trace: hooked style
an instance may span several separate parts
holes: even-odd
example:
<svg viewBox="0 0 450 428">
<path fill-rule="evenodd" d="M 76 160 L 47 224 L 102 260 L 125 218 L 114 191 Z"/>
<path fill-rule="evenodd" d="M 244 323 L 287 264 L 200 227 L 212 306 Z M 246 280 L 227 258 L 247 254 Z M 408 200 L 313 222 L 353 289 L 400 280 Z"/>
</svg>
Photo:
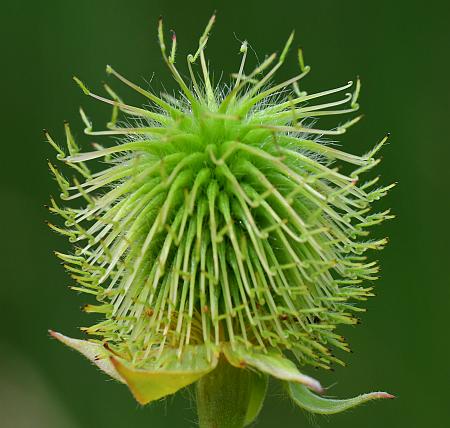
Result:
<svg viewBox="0 0 450 428">
<path fill-rule="evenodd" d="M 175 66 L 177 39 L 173 33 L 171 48 L 166 49 L 162 19 L 157 30 L 163 58 L 180 89 L 180 96 L 156 95 L 132 83 L 108 65 L 106 72 L 144 96 L 151 104 L 141 109 L 127 104 L 105 83 L 107 98 L 92 93 L 78 78 L 74 78 L 85 94 L 112 106 L 112 116 L 106 130 L 96 132 L 86 113 L 80 109 L 87 136 L 116 136 L 118 143 L 107 148 L 95 143 L 93 151 L 81 152 L 66 123 L 67 150 L 62 150 L 46 132 L 47 139 L 57 152 L 57 157 L 81 176 L 70 183 L 56 167 L 48 163 L 60 188 L 63 208 L 52 198 L 50 210 L 64 219 L 64 226 L 49 225 L 75 245 L 73 254 L 56 253 L 77 284 L 72 289 L 93 296 L 97 303 L 84 305 L 84 311 L 99 314 L 99 323 L 82 329 L 92 338 L 78 341 L 51 331 L 54 337 L 85 355 L 110 376 L 127 384 L 140 404 L 156 400 L 202 378 L 220 365 L 222 360 L 239 369 L 251 368 L 286 381 L 287 390 L 294 402 L 315 413 L 334 413 L 371 399 L 393 397 L 385 393 L 366 394 L 350 400 L 327 400 L 314 394 L 324 392 L 318 381 L 299 371 L 296 364 L 326 368 L 343 363 L 330 349 L 350 350 L 336 328 L 339 324 L 355 324 L 362 309 L 354 304 L 373 295 L 370 283 L 377 278 L 378 264 L 366 258 L 366 250 L 382 249 L 387 239 L 368 239 L 368 228 L 392 217 L 389 211 L 370 213 L 371 203 L 383 197 L 392 186 L 376 187 L 378 177 L 361 183 L 360 177 L 379 163 L 376 155 L 388 137 L 362 156 L 350 154 L 334 147 L 328 137 L 342 134 L 360 119 L 360 115 L 330 130 L 317 127 L 319 118 L 357 112 L 360 80 L 310 95 L 298 85 L 311 69 L 304 64 L 302 49 L 297 50 L 299 75 L 275 85 L 272 78 L 284 62 L 293 41 L 292 33 L 279 56 L 272 54 L 251 71 L 246 71 L 247 41 L 241 45 L 242 62 L 230 85 L 214 85 L 204 51 L 216 16 L 212 17 L 200 39 L 197 51 L 186 59 L 191 81 L 186 82 Z M 100 159 L 103 169 L 93 174 L 85 162 Z M 75 200 L 84 200 L 84 206 L 70 204 Z M 345 173 L 337 167 L 346 163 Z M 193 69 L 200 62 L 200 74 Z"/>
</svg>

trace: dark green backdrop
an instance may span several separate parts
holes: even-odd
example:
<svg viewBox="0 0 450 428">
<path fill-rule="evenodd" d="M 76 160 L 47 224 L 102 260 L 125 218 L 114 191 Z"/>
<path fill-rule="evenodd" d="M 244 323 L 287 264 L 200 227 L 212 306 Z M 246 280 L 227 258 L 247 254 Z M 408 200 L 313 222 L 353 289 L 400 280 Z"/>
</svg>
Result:
<svg viewBox="0 0 450 428">
<path fill-rule="evenodd" d="M 345 357 L 349 365 L 332 373 L 313 373 L 326 385 L 336 384 L 330 392 L 341 397 L 381 388 L 399 396 L 395 401 L 375 403 L 332 418 L 311 418 L 293 407 L 281 394 L 281 388 L 274 383 L 259 421 L 258 427 L 377 427 L 450 427 L 448 310 L 450 298 L 449 269 L 449 209 L 448 170 L 449 154 L 450 51 L 449 14 L 442 2 L 329 0 L 313 1 L 196 1 L 16 0 L 1 3 L 1 164 L 0 415 L 0 427 L 10 428 L 194 427 L 196 418 L 187 391 L 174 398 L 141 409 L 124 387 L 107 380 L 81 357 L 46 337 L 48 327 L 76 336 L 87 319 L 78 309 L 86 300 L 67 289 L 68 278 L 52 253 L 53 249 L 65 250 L 67 242 L 49 231 L 43 221 L 50 216 L 43 206 L 56 189 L 46 167 L 46 158 L 53 155 L 40 130 L 46 126 L 58 140 L 63 138 L 62 120 L 68 119 L 82 142 L 87 144 L 77 112 L 81 102 L 93 117 L 106 120 L 110 110 L 85 98 L 70 79 L 75 73 L 96 90 L 105 77 L 104 68 L 108 63 L 141 84 L 155 73 L 152 87 L 174 89 L 160 58 L 156 40 L 156 18 L 163 13 L 169 28 L 176 28 L 181 56 L 193 50 L 197 39 L 213 9 L 218 8 L 218 21 L 207 49 L 217 76 L 223 69 L 225 78 L 237 68 L 239 40 L 247 39 L 260 57 L 280 48 L 293 28 L 313 71 L 305 83 L 309 91 L 337 86 L 360 74 L 362 81 L 361 105 L 366 118 L 343 138 L 344 147 L 361 154 L 390 130 L 392 141 L 384 150 L 380 171 L 386 183 L 398 180 L 399 185 L 379 206 L 391 206 L 397 218 L 376 232 L 391 237 L 390 246 L 380 255 L 383 269 L 382 279 L 377 283 L 377 297 L 369 302 L 362 326 L 345 330 L 355 353 Z M 278 78 L 294 74 L 295 62 L 292 56 Z"/>
</svg>

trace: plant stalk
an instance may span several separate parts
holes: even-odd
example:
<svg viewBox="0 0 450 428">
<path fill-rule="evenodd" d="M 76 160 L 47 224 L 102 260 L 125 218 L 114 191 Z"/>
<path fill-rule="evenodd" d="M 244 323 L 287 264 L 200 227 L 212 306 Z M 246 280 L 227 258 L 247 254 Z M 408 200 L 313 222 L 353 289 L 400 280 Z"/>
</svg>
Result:
<svg viewBox="0 0 450 428">
<path fill-rule="evenodd" d="M 212 372 L 200 379 L 197 383 L 196 395 L 197 407 L 200 428 L 244 428 L 250 401 L 252 386 L 252 373 L 248 370 L 236 368 L 229 364 L 224 357 L 221 357 L 217 366 Z"/>
</svg>

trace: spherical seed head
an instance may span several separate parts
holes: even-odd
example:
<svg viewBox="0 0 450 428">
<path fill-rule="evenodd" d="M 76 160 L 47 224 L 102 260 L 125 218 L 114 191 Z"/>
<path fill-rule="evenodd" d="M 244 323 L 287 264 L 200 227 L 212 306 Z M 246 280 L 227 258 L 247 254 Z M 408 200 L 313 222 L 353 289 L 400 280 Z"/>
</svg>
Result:
<svg viewBox="0 0 450 428">
<path fill-rule="evenodd" d="M 95 144 L 96 151 L 81 153 L 66 124 L 68 155 L 47 136 L 60 157 L 82 177 L 71 183 L 50 163 L 65 202 L 83 198 L 86 205 L 60 208 L 53 199 L 51 210 L 65 218 L 64 227 L 49 225 L 67 236 L 76 246 L 73 254 L 59 254 L 80 291 L 94 295 L 98 303 L 84 306 L 84 311 L 99 313 L 104 318 L 84 331 L 104 342 L 119 355 L 138 366 L 170 349 L 181 355 L 189 345 L 202 345 L 212 350 L 227 342 L 232 348 L 240 346 L 260 352 L 290 350 L 300 362 L 325 367 L 339 360 L 329 352 L 330 346 L 348 350 L 343 338 L 333 331 L 338 324 L 356 324 L 354 303 L 372 296 L 370 282 L 376 278 L 377 264 L 366 259 L 365 251 L 384 247 L 385 240 L 369 240 L 366 229 L 389 217 L 388 212 L 370 213 L 371 202 L 385 195 L 389 187 L 373 189 L 376 179 L 362 184 L 358 177 L 378 163 L 374 156 L 386 139 L 364 156 L 352 155 L 327 145 L 326 137 L 342 134 L 359 119 L 355 118 L 329 131 L 311 126 L 321 116 L 348 113 L 358 110 L 359 79 L 353 91 L 336 100 L 315 101 L 349 89 L 353 84 L 309 95 L 299 90 L 298 83 L 309 71 L 299 49 L 300 74 L 278 85 L 271 80 L 285 59 L 293 39 L 292 34 L 279 56 L 271 55 L 253 71 L 245 71 L 246 42 L 241 46 L 242 61 L 230 87 L 213 87 L 204 53 L 213 18 L 201 38 L 197 52 L 187 57 L 191 80 L 187 83 L 175 67 L 176 37 L 172 38 L 172 48 L 166 51 L 161 20 L 158 34 L 164 60 L 181 89 L 181 95 L 159 97 L 131 83 L 108 65 L 107 72 L 148 98 L 153 107 L 139 108 L 125 104 L 109 86 L 105 85 L 109 98 L 100 97 L 75 78 L 85 93 L 114 106 L 108 131 L 94 131 L 85 112 L 80 110 L 88 135 L 119 135 L 119 144 L 106 148 Z M 101 157 L 103 170 L 92 174 L 85 162 Z M 338 171 L 340 163 L 355 166 L 350 174 Z M 127 122 L 117 123 L 119 111 L 128 117 Z M 193 69 L 199 63 L 201 76 Z"/>
</svg>

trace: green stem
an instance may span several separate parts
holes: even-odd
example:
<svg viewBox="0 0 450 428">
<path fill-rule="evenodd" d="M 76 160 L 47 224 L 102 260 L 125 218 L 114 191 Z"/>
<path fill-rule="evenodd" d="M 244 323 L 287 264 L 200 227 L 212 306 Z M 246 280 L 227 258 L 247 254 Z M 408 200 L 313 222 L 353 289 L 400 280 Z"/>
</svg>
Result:
<svg viewBox="0 0 450 428">
<path fill-rule="evenodd" d="M 197 382 L 197 390 L 196 395 L 198 415 L 200 428 L 244 428 L 247 414 L 249 406 L 252 389 L 252 373 L 248 370 L 239 369 L 232 366 L 222 357 L 219 361 L 217 368 Z"/>
</svg>

